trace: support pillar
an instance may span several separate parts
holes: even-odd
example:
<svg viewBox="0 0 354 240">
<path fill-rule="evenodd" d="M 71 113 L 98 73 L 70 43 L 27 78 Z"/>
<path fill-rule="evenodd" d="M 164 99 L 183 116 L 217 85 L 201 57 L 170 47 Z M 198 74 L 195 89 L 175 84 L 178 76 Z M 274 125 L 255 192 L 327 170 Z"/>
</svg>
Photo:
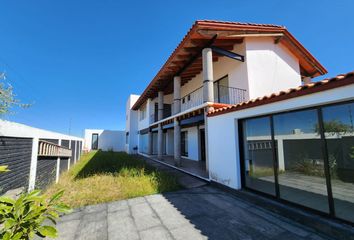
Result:
<svg viewBox="0 0 354 240">
<path fill-rule="evenodd" d="M 209 102 L 214 102 L 214 92 L 213 79 L 214 81 L 213 72 L 213 66 L 212 53 L 212 49 L 210 48 L 206 48 L 202 50 L 202 56 L 203 76 L 203 101 L 204 103 Z"/>
<path fill-rule="evenodd" d="M 173 91 L 174 99 L 174 103 L 173 114 L 177 114 L 177 113 L 181 112 L 181 77 L 179 76 L 175 76 L 174 79 L 174 93 Z"/>
<path fill-rule="evenodd" d="M 71 161 L 71 155 L 68 159 L 68 171 L 70 169 Z M 69 140 L 69 149 L 71 149 L 71 140 Z"/>
<path fill-rule="evenodd" d="M 77 146 L 77 142 L 79 142 L 75 140 L 75 148 L 74 155 L 75 153 L 74 158 L 74 163 L 78 162 L 77 161 L 77 149 L 78 151 Z"/>
<path fill-rule="evenodd" d="M 151 131 L 151 129 L 149 129 L 148 136 L 148 144 L 147 142 L 148 147 L 147 151 L 148 155 L 152 155 L 153 153 L 153 135 Z"/>
<path fill-rule="evenodd" d="M 161 122 L 158 126 L 158 137 L 157 141 L 158 147 L 158 159 L 162 159 L 163 151 L 163 132 Z M 158 93 L 158 121 L 162 120 L 163 118 L 164 103 L 163 102 L 163 93 L 164 92 L 160 91 Z"/>
<path fill-rule="evenodd" d="M 177 166 L 181 166 L 181 129 L 180 122 L 176 117 L 174 120 L 174 155 L 175 165 Z"/>
<path fill-rule="evenodd" d="M 161 159 L 162 161 L 163 151 L 163 133 L 162 124 L 160 124 L 162 123 L 158 124 L 158 159 Z"/>
<path fill-rule="evenodd" d="M 60 161 L 61 159 L 58 155 L 57 159 L 57 163 L 56 174 L 56 182 L 57 184 L 59 180 L 60 170 Z M 61 146 L 62 141 L 60 138 L 58 141 L 58 145 Z M 58 147 L 58 153 L 56 154 L 59 154 L 59 149 Z"/>
<path fill-rule="evenodd" d="M 31 163 L 30 168 L 29 181 L 28 192 L 32 191 L 35 187 L 36 175 L 37 170 L 38 154 L 38 149 L 39 139 L 37 138 L 33 138 L 32 144 Z"/>
</svg>

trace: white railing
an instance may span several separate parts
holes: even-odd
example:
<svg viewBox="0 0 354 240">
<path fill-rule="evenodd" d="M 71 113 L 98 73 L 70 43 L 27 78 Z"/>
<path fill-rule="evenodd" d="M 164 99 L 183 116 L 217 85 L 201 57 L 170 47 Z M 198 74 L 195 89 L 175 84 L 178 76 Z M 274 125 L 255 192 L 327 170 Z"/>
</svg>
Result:
<svg viewBox="0 0 354 240">
<path fill-rule="evenodd" d="M 181 98 L 181 110 L 182 112 L 186 110 L 197 106 L 203 104 L 203 87 L 201 87 L 197 89 Z"/>
<path fill-rule="evenodd" d="M 231 104 L 236 104 L 241 103 L 246 101 L 246 90 L 238 88 L 222 86 L 220 85 L 214 87 L 214 102 L 218 103 Z"/>
</svg>

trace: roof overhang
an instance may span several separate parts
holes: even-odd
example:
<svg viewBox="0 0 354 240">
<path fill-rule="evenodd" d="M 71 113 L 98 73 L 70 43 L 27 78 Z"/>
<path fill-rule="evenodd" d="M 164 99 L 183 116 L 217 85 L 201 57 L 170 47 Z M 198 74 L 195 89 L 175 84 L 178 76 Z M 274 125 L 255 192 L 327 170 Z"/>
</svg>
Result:
<svg viewBox="0 0 354 240">
<path fill-rule="evenodd" d="M 202 21 L 196 21 L 178 46 L 173 52 L 134 105 L 132 110 L 136 110 L 149 98 L 156 98 L 158 91 L 164 91 L 166 95 L 172 93 L 173 89 L 173 77 L 179 75 L 181 79 L 182 86 L 202 71 L 202 65 L 201 52 L 203 48 L 213 46 L 229 51 L 233 50 L 235 44 L 239 44 L 243 42 L 244 38 L 249 37 L 273 37 L 275 42 L 282 44 L 299 59 L 301 74 L 304 76 L 316 77 L 327 73 L 327 71 L 290 33 L 285 27 L 277 25 L 240 23 L 232 22 Z M 213 55 L 213 62 L 217 61 L 222 55 L 215 52 Z"/>
</svg>

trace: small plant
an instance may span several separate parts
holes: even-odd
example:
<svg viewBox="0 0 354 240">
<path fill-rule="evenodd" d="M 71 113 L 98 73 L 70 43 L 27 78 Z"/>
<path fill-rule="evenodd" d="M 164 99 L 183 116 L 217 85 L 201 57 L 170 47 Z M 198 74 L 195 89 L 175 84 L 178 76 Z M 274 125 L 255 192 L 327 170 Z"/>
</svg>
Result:
<svg viewBox="0 0 354 240">
<path fill-rule="evenodd" d="M 48 201 L 45 196 L 41 195 L 39 190 L 36 190 L 29 193 L 24 193 L 16 200 L 4 196 L 0 198 L 0 238 L 6 240 L 25 240 L 34 238 L 36 235 L 42 238 L 47 237 L 53 238 L 57 237 L 57 231 L 55 227 L 56 221 L 60 213 L 68 213 L 72 210 L 67 206 L 57 202 L 63 195 L 64 191 L 60 191 L 54 194 Z M 46 224 L 51 222 L 54 226 L 46 225 Z"/>
<path fill-rule="evenodd" d="M 7 166 L 0 166 L 0 173 L 8 172 L 9 170 Z"/>
</svg>

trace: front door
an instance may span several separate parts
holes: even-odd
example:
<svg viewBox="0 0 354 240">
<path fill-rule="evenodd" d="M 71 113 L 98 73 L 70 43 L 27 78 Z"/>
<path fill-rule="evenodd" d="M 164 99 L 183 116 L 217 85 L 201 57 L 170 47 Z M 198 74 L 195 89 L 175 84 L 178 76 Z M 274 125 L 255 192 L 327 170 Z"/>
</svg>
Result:
<svg viewBox="0 0 354 240">
<path fill-rule="evenodd" d="M 201 154 L 201 161 L 204 162 L 206 161 L 206 157 L 205 144 L 205 129 L 200 129 L 200 138 Z"/>
</svg>

